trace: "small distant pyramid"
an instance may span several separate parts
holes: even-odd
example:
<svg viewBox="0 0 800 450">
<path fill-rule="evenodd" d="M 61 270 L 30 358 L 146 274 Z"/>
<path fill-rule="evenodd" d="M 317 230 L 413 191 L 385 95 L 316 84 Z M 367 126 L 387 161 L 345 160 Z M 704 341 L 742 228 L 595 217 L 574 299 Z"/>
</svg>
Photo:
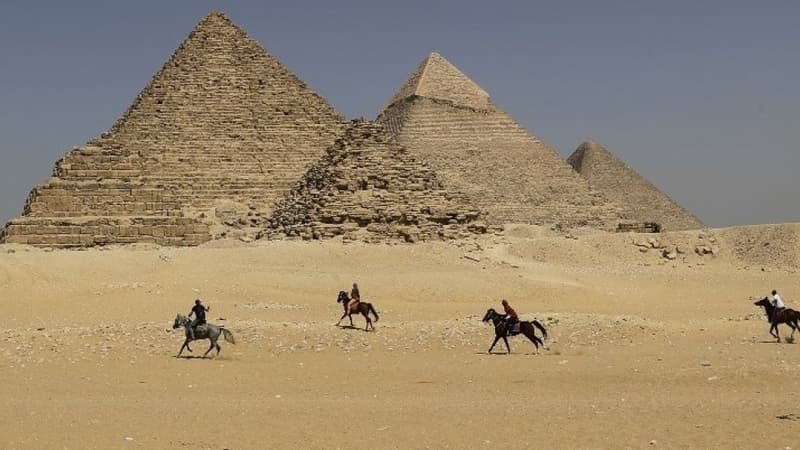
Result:
<svg viewBox="0 0 800 450">
<path fill-rule="evenodd" d="M 195 245 L 212 238 L 216 229 L 227 229 L 215 208 L 223 202 L 226 208 L 268 216 L 273 202 L 287 190 L 340 134 L 345 125 L 344 117 L 221 13 L 212 13 L 201 21 L 137 97 L 131 106 L 107 133 L 72 151 L 56 164 L 53 177 L 35 187 L 30 194 L 22 217 L 14 219 L 6 226 L 6 242 L 66 247 L 139 242 L 153 242 L 165 245 Z"/>
<path fill-rule="evenodd" d="M 461 238 L 471 234 L 486 232 L 485 226 L 478 222 L 479 210 L 462 194 L 444 188 L 433 170 L 413 157 L 387 133 L 381 125 L 356 119 L 344 133 L 308 171 L 287 196 L 276 204 L 266 235 L 321 239 L 343 235 L 345 239 L 377 242 L 398 240 L 410 242 Z"/>
<path fill-rule="evenodd" d="M 430 164 L 439 174 L 446 186 L 463 192 L 486 213 L 485 221 L 495 224 L 514 222 L 542 224 L 563 223 L 587 224 L 606 228 L 616 221 L 616 207 L 592 189 L 556 152 L 530 133 L 507 114 L 495 106 L 485 91 L 440 55 L 431 52 L 390 100 L 376 120 L 384 125 L 409 152 Z"/>
<path fill-rule="evenodd" d="M 622 208 L 621 217 L 626 220 L 637 222 L 656 222 L 666 231 L 672 231 L 703 228 L 703 224 L 698 218 L 682 207 L 634 170 L 598 143 L 591 141 L 583 142 L 567 160 L 581 175 L 587 179 L 592 187 L 600 191 Z"/>
</svg>

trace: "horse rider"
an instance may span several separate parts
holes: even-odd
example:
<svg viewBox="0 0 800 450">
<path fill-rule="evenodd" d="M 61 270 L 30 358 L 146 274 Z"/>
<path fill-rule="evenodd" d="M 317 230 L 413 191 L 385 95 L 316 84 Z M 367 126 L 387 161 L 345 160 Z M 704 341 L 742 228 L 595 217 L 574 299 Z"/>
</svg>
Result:
<svg viewBox="0 0 800 450">
<path fill-rule="evenodd" d="M 507 334 L 511 334 L 514 325 L 519 322 L 519 318 L 516 312 L 510 305 L 507 300 L 503 299 L 501 303 L 504 309 L 506 316 L 506 321 L 505 323 Z"/>
<path fill-rule="evenodd" d="M 195 303 L 190 312 L 188 316 L 190 318 L 195 314 L 195 319 L 191 323 L 189 328 L 190 332 L 191 340 L 195 340 L 195 328 L 199 325 L 206 324 L 206 312 L 210 311 L 210 307 L 203 305 L 200 299 L 196 299 Z"/>
<path fill-rule="evenodd" d="M 772 303 L 775 308 L 775 311 L 773 315 L 773 321 L 777 321 L 778 314 L 782 312 L 786 308 L 784 303 L 781 297 L 776 290 L 772 290 L 771 294 L 773 298 Z"/>
<path fill-rule="evenodd" d="M 360 301 L 360 295 L 357 283 L 353 283 L 352 289 L 350 293 L 350 299 L 348 302 L 347 307 L 350 312 L 354 311 Z"/>
</svg>

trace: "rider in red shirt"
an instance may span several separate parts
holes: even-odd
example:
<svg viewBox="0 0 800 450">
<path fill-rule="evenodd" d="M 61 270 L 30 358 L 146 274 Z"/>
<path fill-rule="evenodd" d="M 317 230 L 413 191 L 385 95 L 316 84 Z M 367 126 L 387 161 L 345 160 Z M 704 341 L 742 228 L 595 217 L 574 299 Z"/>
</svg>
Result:
<svg viewBox="0 0 800 450">
<path fill-rule="evenodd" d="M 513 324 L 514 325 L 520 321 L 516 312 L 509 304 L 504 298 L 501 303 L 504 309 L 506 316 L 506 329 L 509 334 L 513 328 Z"/>
<path fill-rule="evenodd" d="M 351 291 L 350 298 L 347 305 L 348 311 L 353 312 L 356 307 L 360 301 L 360 294 L 357 283 L 353 283 L 353 287 Z"/>
</svg>

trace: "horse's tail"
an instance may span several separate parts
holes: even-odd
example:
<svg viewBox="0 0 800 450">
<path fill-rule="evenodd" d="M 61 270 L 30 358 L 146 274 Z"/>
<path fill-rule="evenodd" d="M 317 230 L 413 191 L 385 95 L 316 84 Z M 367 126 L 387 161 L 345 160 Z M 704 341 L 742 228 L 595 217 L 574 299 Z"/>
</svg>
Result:
<svg viewBox="0 0 800 450">
<path fill-rule="evenodd" d="M 543 339 L 547 341 L 548 336 L 547 332 L 543 325 L 537 320 L 532 320 L 531 323 L 540 330 L 543 334 Z"/>
<path fill-rule="evenodd" d="M 376 323 L 379 319 L 379 317 L 376 311 L 372 305 L 373 304 L 369 303 L 369 310 L 375 317 L 375 319 Z"/>
<path fill-rule="evenodd" d="M 232 332 L 225 328 L 221 328 L 222 333 L 226 341 L 232 344 L 236 344 L 236 342 L 234 336 Z"/>
</svg>

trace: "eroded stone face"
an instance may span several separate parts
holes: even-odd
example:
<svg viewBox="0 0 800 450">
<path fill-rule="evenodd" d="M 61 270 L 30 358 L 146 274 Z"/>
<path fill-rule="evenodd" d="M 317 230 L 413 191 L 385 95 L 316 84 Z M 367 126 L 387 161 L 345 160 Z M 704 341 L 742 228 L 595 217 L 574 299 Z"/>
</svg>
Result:
<svg viewBox="0 0 800 450">
<path fill-rule="evenodd" d="M 12 220 L 6 230 L 6 241 L 38 245 L 77 246 L 111 243 L 152 242 L 168 245 L 195 245 L 223 232 L 227 226 L 217 219 L 214 208 L 236 204 L 238 208 L 268 215 L 272 206 L 339 135 L 344 126 L 344 118 L 326 102 L 224 16 L 215 12 L 202 20 L 111 129 L 83 147 L 72 150 L 56 164 L 52 178 L 35 187 L 30 194 L 22 217 Z"/>
<path fill-rule="evenodd" d="M 399 241 L 412 242 L 434 240 L 458 239 L 486 231 L 486 226 L 479 222 L 480 212 L 462 193 L 446 188 L 428 165 L 412 156 L 378 124 L 365 121 L 354 121 L 344 134 L 307 172 L 284 199 L 278 202 L 263 236 L 275 238 L 294 237 L 305 239 L 324 239 L 342 235 L 346 240 L 360 240 L 368 242 Z"/>
</svg>

